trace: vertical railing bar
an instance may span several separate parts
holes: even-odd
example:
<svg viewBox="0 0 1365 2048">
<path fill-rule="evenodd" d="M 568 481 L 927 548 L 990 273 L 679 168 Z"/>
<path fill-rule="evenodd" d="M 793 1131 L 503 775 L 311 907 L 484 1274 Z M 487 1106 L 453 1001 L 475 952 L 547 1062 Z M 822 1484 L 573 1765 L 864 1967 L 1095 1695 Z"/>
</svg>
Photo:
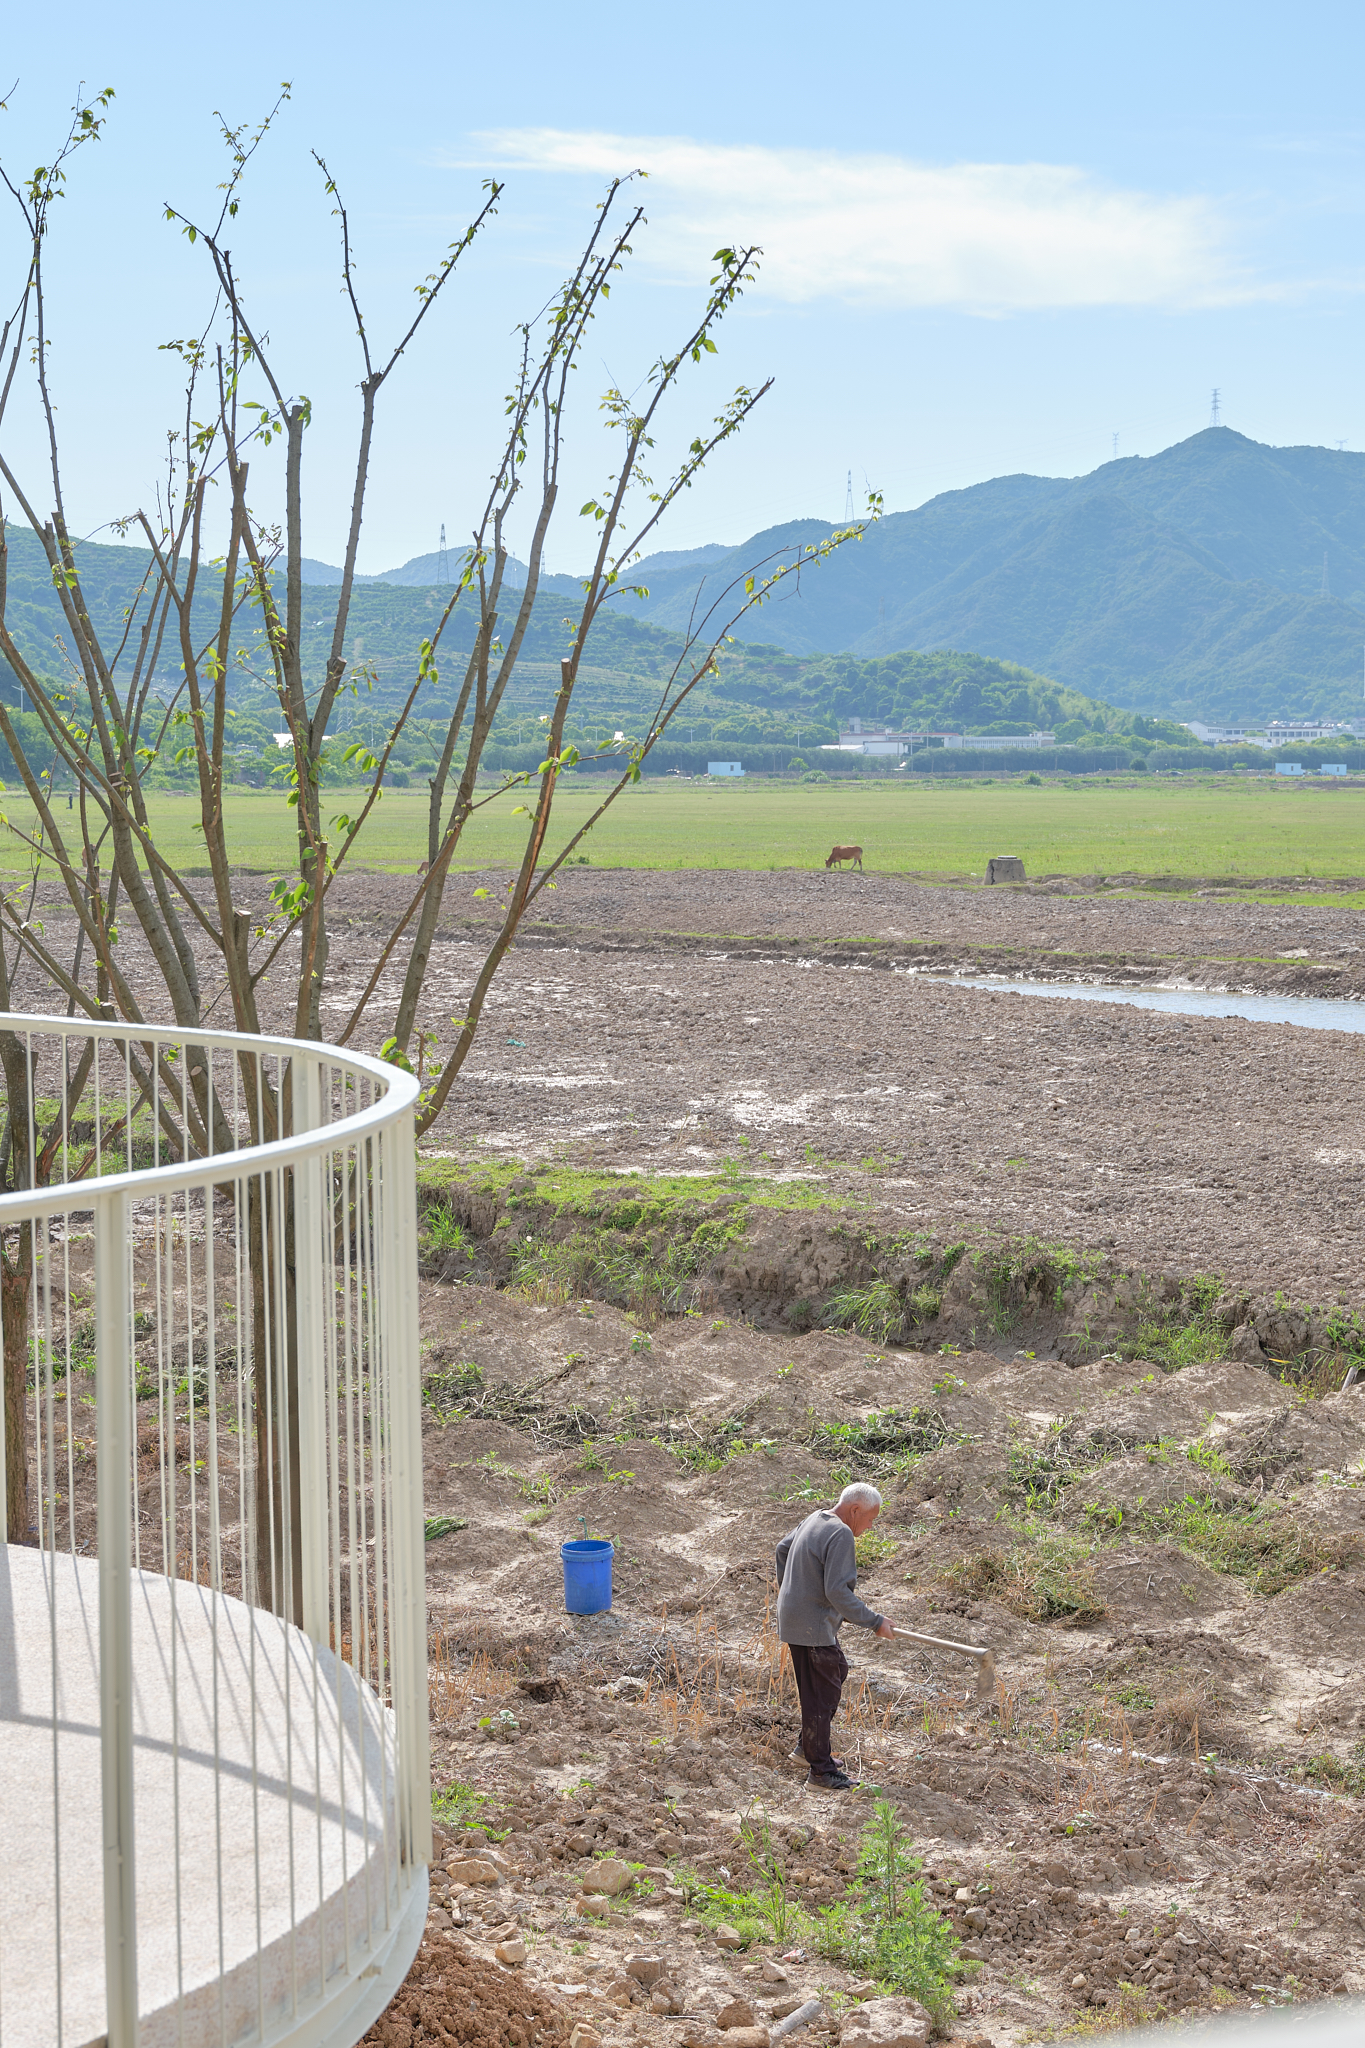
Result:
<svg viewBox="0 0 1365 2048">
<path fill-rule="evenodd" d="M 138 2031 L 133 1782 L 133 1712 L 131 1638 L 131 1563 L 129 1537 L 129 1478 L 132 1450 L 127 1393 L 131 1307 L 129 1284 L 128 1201 L 124 1193 L 96 1195 L 97 1461 L 99 1560 L 101 1801 L 103 1826 L 103 1880 L 108 2048 L 136 2048 Z"/>
<path fill-rule="evenodd" d="M 70 1252 L 71 1210 L 69 1205 L 64 1213 L 63 1250 L 64 1335 L 66 1368 L 66 1425 L 69 1547 L 72 1558 L 76 1555 L 76 1507 L 74 1465 L 74 1392 L 72 1378 L 73 1361 Z M 62 1140 L 62 1185 L 70 1185 L 70 1117 L 68 1069 L 68 1038 L 64 1033 L 61 1038 L 62 1056 L 61 1122 Z"/>
<path fill-rule="evenodd" d="M 386 1193 L 384 1183 L 385 1156 L 382 1133 L 374 1133 L 370 1146 L 372 1199 L 370 1251 L 369 1326 L 373 1487 L 376 1518 L 376 1559 L 378 1647 L 380 1697 L 393 1706 L 395 1594 L 392 1551 L 392 1506 L 389 1457 L 391 1420 L 388 1410 L 387 1359 L 380 1318 L 386 1263 Z M 400 1730 L 397 1712 L 385 1717 L 382 1747 L 385 1826 L 386 1907 L 391 1922 L 394 1885 L 401 1886 L 404 1834 L 398 1749 Z M 391 1784 L 396 1830 L 389 1827 Z"/>
<path fill-rule="evenodd" d="M 410 1816 L 409 1869 L 430 1862 L 432 1850 L 429 1748 L 429 1704 L 426 1680 L 426 1622 L 424 1544 L 421 1520 L 420 1354 L 417 1315 L 417 1223 L 414 1170 L 405 1162 L 415 1159 L 415 1119 L 410 1108 L 386 1132 L 392 1217 L 393 1281 L 389 1310 L 395 1321 L 396 1358 L 391 1383 L 395 1406 L 394 1463 L 399 1518 L 395 1532 L 404 1570 L 404 1609 L 407 1643 L 404 1767 Z"/>
<path fill-rule="evenodd" d="M 190 1578 L 197 1585 L 199 1581 L 198 1491 L 196 1467 L 196 1407 L 195 1394 L 196 1360 L 195 1356 L 192 1225 L 192 1190 L 187 1187 L 184 1193 L 185 1261 L 185 1321 L 188 1457 Z"/>
<path fill-rule="evenodd" d="M 218 2011 L 221 2048 L 227 2048 L 226 2019 L 226 1947 L 224 1914 L 221 1720 L 222 1658 L 220 1635 L 223 1583 L 217 1382 L 218 1371 L 216 1305 L 217 1262 L 215 1242 L 216 1182 L 210 1179 L 203 1191 L 205 1226 L 204 1280 L 206 1303 L 208 1498 L 210 1574 L 211 1652 L 213 1678 L 212 1713 L 214 1827 L 215 1913 L 218 1955 Z M 215 1048 L 206 1047 L 207 1095 L 210 1106 L 216 1099 Z M 209 1123 L 210 1151 L 214 1126 Z"/>
<path fill-rule="evenodd" d="M 63 2048 L 64 2026 L 63 1912 L 60 1809 L 61 1774 L 60 1767 L 61 1692 L 56 1579 L 57 1568 L 55 1498 L 51 1508 L 51 1543 L 43 1548 L 43 1567 L 48 1606 L 52 1719 L 54 1881 L 54 2004 L 58 2048 Z M 41 1295 L 45 1302 L 45 1323 L 50 1347 L 51 1311 L 50 1300 L 49 1217 L 46 1211 L 41 1220 L 41 1239 L 45 1254 L 41 1268 Z M 49 1439 L 54 1430 L 55 1382 L 50 1376 L 46 1406 Z M 55 1496 L 55 1449 L 49 1449 L 49 1497 Z M 35 1344 L 35 1385 L 42 1384 L 41 1345 Z M 42 1456 L 34 1460 L 41 1481 Z M 35 1256 L 34 1283 L 39 1283 L 39 1270 Z M 35 1249 L 39 1240 L 38 1225 L 35 1219 Z M 42 1526 L 42 1504 L 40 1495 L 40 1533 Z M 68 1438 L 70 1433 L 70 1416 L 68 1411 Z"/>
<path fill-rule="evenodd" d="M 275 1246 L 276 1306 L 276 1438 L 279 1460 L 277 1477 L 281 1539 L 274 1547 L 279 1559 L 279 1574 L 283 1587 L 283 1598 L 278 1611 L 283 1651 L 286 1803 L 289 1816 L 288 1835 L 291 2014 L 298 2014 L 299 2002 L 297 1930 L 297 1876 L 294 1833 L 293 1664 L 287 1628 L 293 1619 L 293 1561 L 289 1462 L 290 1428 L 288 1373 L 288 1303 L 285 1264 L 285 1178 L 290 1168 L 274 1168 L 275 1197 L 272 1205 Z M 277 1097 L 283 1110 L 283 1060 L 277 1061 Z"/>
</svg>

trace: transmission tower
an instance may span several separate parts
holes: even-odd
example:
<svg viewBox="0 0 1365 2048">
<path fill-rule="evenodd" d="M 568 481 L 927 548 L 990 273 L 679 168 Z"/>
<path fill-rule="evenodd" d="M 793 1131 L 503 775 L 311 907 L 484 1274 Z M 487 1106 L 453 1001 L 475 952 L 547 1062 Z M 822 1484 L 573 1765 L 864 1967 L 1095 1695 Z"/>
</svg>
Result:
<svg viewBox="0 0 1365 2048">
<path fill-rule="evenodd" d="M 449 583 L 449 567 L 445 527 L 443 521 L 440 530 L 437 571 L 437 579 L 438 587 L 446 587 Z"/>
<path fill-rule="evenodd" d="M 1118 460 L 1119 435 L 1118 432 L 1114 432 L 1111 437 L 1112 445 L 1112 460 Z"/>
<path fill-rule="evenodd" d="M 1215 428 L 1220 425 L 1220 389 L 1216 387 L 1212 390 L 1210 426 Z"/>
<path fill-rule="evenodd" d="M 1327 598 L 1331 596 L 1329 581 L 1328 554 L 1324 551 L 1321 588 L 1320 593 L 1321 598 Z"/>
<path fill-rule="evenodd" d="M 854 516 L 854 502 L 852 489 L 851 468 L 847 473 L 845 515 L 845 523 L 852 523 Z"/>
</svg>

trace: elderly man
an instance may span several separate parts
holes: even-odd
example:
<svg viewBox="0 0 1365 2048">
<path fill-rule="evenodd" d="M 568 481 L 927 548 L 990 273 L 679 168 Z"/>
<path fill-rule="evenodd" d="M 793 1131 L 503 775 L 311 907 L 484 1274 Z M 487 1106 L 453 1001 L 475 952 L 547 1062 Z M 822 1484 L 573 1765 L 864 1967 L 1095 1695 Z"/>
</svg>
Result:
<svg viewBox="0 0 1365 2048">
<path fill-rule="evenodd" d="M 779 1637 L 790 1649 L 802 1714 L 801 1750 L 810 1768 L 810 1784 L 826 1790 L 847 1790 L 853 1783 L 831 1752 L 831 1724 L 849 1668 L 838 1641 L 838 1631 L 847 1620 L 889 1639 L 894 1633 L 891 1623 L 868 1608 L 856 1593 L 855 1540 L 873 1524 L 882 1506 L 881 1494 L 871 1485 L 858 1483 L 845 1488 L 834 1508 L 816 1510 L 780 1541 L 776 1551 Z"/>
</svg>

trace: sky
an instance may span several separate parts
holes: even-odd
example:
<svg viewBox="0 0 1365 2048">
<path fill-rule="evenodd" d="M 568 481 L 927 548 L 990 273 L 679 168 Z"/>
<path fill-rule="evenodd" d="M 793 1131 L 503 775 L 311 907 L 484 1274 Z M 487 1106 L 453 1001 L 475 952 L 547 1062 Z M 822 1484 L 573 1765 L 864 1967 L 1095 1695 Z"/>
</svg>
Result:
<svg viewBox="0 0 1365 2048">
<path fill-rule="evenodd" d="M 73 3 L 58 35 L 32 10 L 5 23 L 0 153 L 12 177 L 52 158 L 78 87 L 116 90 L 102 138 L 76 155 L 48 243 L 49 359 L 72 528 L 111 539 L 107 523 L 154 504 L 177 401 L 178 360 L 162 344 L 202 333 L 211 296 L 206 255 L 164 212 L 211 221 L 226 160 L 218 122 L 255 124 L 289 80 L 290 96 L 252 162 L 228 240 L 283 384 L 312 401 L 303 498 L 307 552 L 338 561 L 351 497 L 359 403 L 355 332 L 342 300 L 333 206 L 310 152 L 324 157 L 348 206 L 367 325 L 378 344 L 407 325 L 418 284 L 479 208 L 485 178 L 505 180 L 499 207 L 381 396 L 359 566 L 373 573 L 469 535 L 498 445 L 520 321 L 537 313 L 575 257 L 609 177 L 639 168 L 646 219 L 578 371 L 548 567 L 581 570 L 593 541 L 579 505 L 602 492 L 613 464 L 598 401 L 609 385 L 633 392 L 693 322 L 721 245 L 762 245 L 760 277 L 680 389 L 651 460 L 660 476 L 738 385 L 773 384 L 746 427 L 670 511 L 652 547 L 727 542 L 798 516 L 837 519 L 872 488 L 893 512 L 1003 473 L 1081 474 L 1118 455 L 1150 454 L 1209 425 L 1215 387 L 1223 423 L 1266 442 L 1365 446 L 1360 344 L 1365 307 L 1365 127 L 1358 86 L 1365 22 L 1359 7 L 976 5 L 765 6 L 698 0 L 685 11 L 524 0 L 517 10 L 406 5 L 399 13 L 242 0 L 230 18 Z M 0 447 L 42 511 L 53 499 L 40 423 L 21 366 Z M 26 257 L 17 214 L 0 206 L 0 319 L 18 297 Z M 278 513 L 278 447 L 252 456 L 252 503 Z"/>
</svg>

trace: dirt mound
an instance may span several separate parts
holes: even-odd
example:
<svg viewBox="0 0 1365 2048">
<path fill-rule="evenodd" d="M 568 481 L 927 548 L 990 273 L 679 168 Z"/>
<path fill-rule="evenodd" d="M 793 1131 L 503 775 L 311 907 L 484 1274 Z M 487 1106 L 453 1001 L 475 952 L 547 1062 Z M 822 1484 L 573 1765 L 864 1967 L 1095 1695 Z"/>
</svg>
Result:
<svg viewBox="0 0 1365 2048">
<path fill-rule="evenodd" d="M 422 2044 L 459 2044 L 459 2048 L 544 2048 L 568 2039 L 569 2021 L 562 2005 L 538 1991 L 513 1971 L 457 1951 L 429 1932 L 402 1989 L 388 2009 L 363 2038 L 366 2048 L 422 2048 Z"/>
</svg>

